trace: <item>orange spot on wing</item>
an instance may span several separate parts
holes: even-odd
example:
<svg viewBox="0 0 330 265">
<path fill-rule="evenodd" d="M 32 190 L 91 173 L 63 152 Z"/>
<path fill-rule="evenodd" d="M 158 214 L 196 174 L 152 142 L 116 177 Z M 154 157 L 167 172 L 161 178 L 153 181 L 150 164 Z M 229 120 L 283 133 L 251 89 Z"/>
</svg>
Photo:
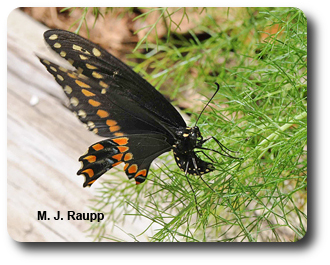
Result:
<svg viewBox="0 0 330 265">
<path fill-rule="evenodd" d="M 135 173 L 138 169 L 137 165 L 135 164 L 131 165 L 128 169 L 128 173 L 133 174 L 131 173 Z"/>
<path fill-rule="evenodd" d="M 91 87 L 87 84 L 79 80 L 75 80 L 76 84 L 80 86 L 81 87 L 85 88 L 89 88 Z"/>
<path fill-rule="evenodd" d="M 81 172 L 83 173 L 87 173 L 90 178 L 94 176 L 94 171 L 91 169 L 87 169 Z"/>
<path fill-rule="evenodd" d="M 113 120 L 107 120 L 106 123 L 108 126 L 112 126 L 117 125 L 117 122 Z"/>
<path fill-rule="evenodd" d="M 96 161 L 96 156 L 92 155 L 88 156 L 87 156 L 84 158 L 82 158 L 86 160 L 90 163 L 92 163 Z"/>
<path fill-rule="evenodd" d="M 109 116 L 109 113 L 106 111 L 102 110 L 98 110 L 96 114 L 101 118 L 105 118 Z"/>
<path fill-rule="evenodd" d="M 118 154 L 111 157 L 119 161 L 122 160 L 123 154 Z"/>
<path fill-rule="evenodd" d="M 89 185 L 93 184 L 96 180 L 97 179 L 93 180 L 89 182 L 88 181 L 88 185 Z"/>
<path fill-rule="evenodd" d="M 124 161 L 128 161 L 132 159 L 133 157 L 132 153 L 127 153 L 124 158 Z"/>
<path fill-rule="evenodd" d="M 99 82 L 100 86 L 101 86 L 105 88 L 106 88 L 110 87 L 105 83 L 102 81 Z"/>
<path fill-rule="evenodd" d="M 94 107 L 97 107 L 101 105 L 101 103 L 97 101 L 91 99 L 87 101 L 89 102 L 88 103 Z"/>
<path fill-rule="evenodd" d="M 100 73 L 93 71 L 92 74 L 92 76 L 98 79 L 104 78 L 103 77 Z"/>
<path fill-rule="evenodd" d="M 78 78 L 76 77 L 78 76 L 72 73 L 67 73 L 68 76 L 74 79 Z"/>
<path fill-rule="evenodd" d="M 136 178 L 136 177 L 141 175 L 145 177 L 146 177 L 147 171 L 146 169 L 142 169 L 144 170 L 140 170 L 134 177 Z"/>
<path fill-rule="evenodd" d="M 121 127 L 116 125 L 117 126 L 113 126 L 109 127 L 110 132 L 115 132 L 121 129 Z"/>
<path fill-rule="evenodd" d="M 121 161 L 115 163 L 111 166 L 114 167 L 120 164 L 121 163 L 123 162 Z"/>
<path fill-rule="evenodd" d="M 126 137 L 122 137 L 124 138 L 119 138 L 113 139 L 111 140 L 119 145 L 126 145 L 128 142 L 128 138 Z"/>
<path fill-rule="evenodd" d="M 97 69 L 97 67 L 93 65 L 86 63 L 86 67 L 89 69 Z"/>
<path fill-rule="evenodd" d="M 129 165 L 129 163 L 126 163 L 124 167 L 125 172 L 126 170 Z"/>
<path fill-rule="evenodd" d="M 114 136 L 120 137 L 124 135 L 124 133 L 118 132 L 113 134 L 115 135 Z"/>
<path fill-rule="evenodd" d="M 81 91 L 86 97 L 90 97 L 95 96 L 95 94 L 85 89 L 82 89 Z"/>
<path fill-rule="evenodd" d="M 129 147 L 123 146 L 117 146 L 118 150 L 122 153 L 127 152 L 125 151 L 129 150 Z"/>
<path fill-rule="evenodd" d="M 93 145 L 92 148 L 96 151 L 98 151 L 104 149 L 104 146 L 98 143 L 98 144 Z"/>
</svg>

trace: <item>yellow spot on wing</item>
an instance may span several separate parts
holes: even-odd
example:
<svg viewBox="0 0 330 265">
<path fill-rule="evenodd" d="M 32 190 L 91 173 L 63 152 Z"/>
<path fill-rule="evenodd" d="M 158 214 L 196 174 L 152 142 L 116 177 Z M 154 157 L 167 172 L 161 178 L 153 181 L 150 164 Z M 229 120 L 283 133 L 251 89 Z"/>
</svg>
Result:
<svg viewBox="0 0 330 265">
<path fill-rule="evenodd" d="M 98 49 L 94 48 L 93 49 L 92 51 L 94 55 L 98 57 L 99 55 L 100 57 L 101 53 Z"/>
<path fill-rule="evenodd" d="M 61 46 L 61 44 L 60 43 L 56 43 L 52 46 L 55 48 L 60 48 Z"/>
<path fill-rule="evenodd" d="M 93 65 L 86 63 L 86 68 L 93 70 L 93 69 L 97 69 L 97 67 Z"/>
<path fill-rule="evenodd" d="M 68 94 L 71 94 L 72 92 L 72 88 L 70 86 L 66 85 L 65 86 L 63 90 Z"/>
<path fill-rule="evenodd" d="M 85 56 L 80 54 L 79 57 L 83 60 L 87 60 L 89 58 Z"/>
<path fill-rule="evenodd" d="M 78 78 L 77 77 L 77 75 L 73 73 L 69 73 L 71 72 L 67 73 L 68 76 L 74 79 Z"/>
<path fill-rule="evenodd" d="M 72 48 L 75 50 L 82 52 L 86 54 L 91 54 L 86 50 L 84 49 L 80 46 L 75 44 L 74 43 Z"/>
<path fill-rule="evenodd" d="M 61 75 L 57 75 L 57 77 L 60 81 L 64 81 L 64 79 Z"/>
<path fill-rule="evenodd" d="M 79 100 L 77 98 L 73 97 L 70 99 L 70 103 L 74 106 L 77 106 L 79 104 Z"/>
<path fill-rule="evenodd" d="M 69 70 L 61 66 L 59 66 L 59 70 L 61 70 L 63 72 L 67 72 Z"/>
<path fill-rule="evenodd" d="M 75 44 L 73 44 L 72 48 L 75 50 L 81 51 L 82 47 Z"/>
<path fill-rule="evenodd" d="M 55 40 L 59 37 L 58 36 L 57 34 L 53 34 L 48 38 L 51 40 Z"/>
<path fill-rule="evenodd" d="M 65 57 L 66 56 L 66 52 L 65 51 L 61 51 L 60 54 L 61 57 Z"/>
<path fill-rule="evenodd" d="M 105 82 L 101 81 L 99 82 L 100 86 L 101 86 L 105 88 L 108 88 L 109 87 Z"/>
<path fill-rule="evenodd" d="M 92 129 L 92 128 L 96 127 L 95 126 L 94 122 L 90 121 L 88 121 L 87 124 L 88 127 Z"/>
<path fill-rule="evenodd" d="M 98 79 L 104 78 L 103 77 L 103 76 L 97 72 L 93 71 L 92 74 L 92 76 Z"/>
<path fill-rule="evenodd" d="M 78 116 L 81 116 L 82 118 L 86 118 L 87 115 L 85 111 L 83 110 L 79 110 L 78 112 Z"/>
<path fill-rule="evenodd" d="M 87 80 L 88 78 L 88 77 L 80 73 L 78 75 L 79 78 Z M 79 67 L 78 69 L 84 70 L 83 69 Z"/>
</svg>

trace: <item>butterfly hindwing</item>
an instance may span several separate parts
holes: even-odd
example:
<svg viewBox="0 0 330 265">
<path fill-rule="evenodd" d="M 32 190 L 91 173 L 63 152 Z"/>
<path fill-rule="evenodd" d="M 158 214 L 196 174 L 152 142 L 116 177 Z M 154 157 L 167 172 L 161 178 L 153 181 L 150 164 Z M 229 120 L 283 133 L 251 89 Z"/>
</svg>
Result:
<svg viewBox="0 0 330 265">
<path fill-rule="evenodd" d="M 147 176 L 150 165 L 153 160 L 161 154 L 170 150 L 171 146 L 167 142 L 165 137 L 159 134 L 148 134 L 142 135 L 138 134 L 129 136 L 113 138 L 101 141 L 92 145 L 84 155 L 79 158 L 82 163 L 82 168 L 76 173 L 79 175 L 81 174 L 85 176 L 84 186 L 90 186 L 102 175 L 107 171 L 121 163 L 125 163 L 124 170 L 129 179 L 134 178 L 137 184 L 144 182 Z"/>
</svg>

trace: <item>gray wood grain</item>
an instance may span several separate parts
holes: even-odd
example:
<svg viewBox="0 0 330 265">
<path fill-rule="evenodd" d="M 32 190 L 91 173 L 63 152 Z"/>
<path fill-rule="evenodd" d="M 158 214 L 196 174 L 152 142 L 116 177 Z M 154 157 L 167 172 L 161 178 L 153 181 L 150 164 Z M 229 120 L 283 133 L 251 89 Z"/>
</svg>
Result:
<svg viewBox="0 0 330 265">
<path fill-rule="evenodd" d="M 57 57 L 49 51 L 43 41 L 42 35 L 46 28 L 18 10 L 13 10 L 8 19 L 8 38 L 7 107 L 7 219 L 9 235 L 16 241 L 31 242 L 72 242 L 91 241 L 84 232 L 90 225 L 85 221 L 58 221 L 54 220 L 37 221 L 37 211 L 45 211 L 52 216 L 56 216 L 57 211 L 64 213 L 72 210 L 78 212 L 91 212 L 87 206 L 95 194 L 95 190 L 100 184 L 96 182 L 91 188 L 81 188 L 84 178 L 75 174 L 80 167 L 79 156 L 83 154 L 91 144 L 102 139 L 85 129 L 84 125 L 66 108 L 67 100 L 63 92 L 35 55 L 36 53 L 58 62 Z M 138 221 L 133 224 L 128 221 L 126 225 L 130 228 L 129 232 L 141 232 L 146 226 Z M 113 231 L 113 236 L 125 238 L 125 233 Z M 136 226 L 139 230 L 134 230 Z"/>
</svg>

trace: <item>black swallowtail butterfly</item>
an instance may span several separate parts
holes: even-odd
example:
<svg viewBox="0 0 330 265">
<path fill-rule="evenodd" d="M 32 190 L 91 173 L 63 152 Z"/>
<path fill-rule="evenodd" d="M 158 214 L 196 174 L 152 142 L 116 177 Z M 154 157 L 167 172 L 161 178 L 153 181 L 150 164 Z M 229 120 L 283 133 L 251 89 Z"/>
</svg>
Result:
<svg viewBox="0 0 330 265">
<path fill-rule="evenodd" d="M 202 147 L 205 142 L 212 138 L 217 141 L 222 151 L 231 157 L 224 149 L 223 145 L 213 137 L 204 140 L 197 126 L 188 127 L 180 114 L 156 89 L 124 63 L 97 45 L 73 33 L 62 30 L 49 30 L 44 33 L 45 42 L 56 52 L 72 64 L 78 70 L 72 71 L 64 68 L 44 59 L 39 58 L 41 62 L 54 77 L 56 81 L 63 89 L 70 101 L 70 108 L 89 129 L 100 136 L 108 138 L 90 146 L 87 152 L 78 159 L 82 162 L 82 167 L 76 174 L 85 176 L 84 187 L 90 186 L 103 174 L 120 163 L 125 163 L 124 170 L 129 179 L 134 178 L 138 185 L 146 180 L 151 162 L 161 154 L 172 150 L 177 164 L 186 174 L 201 175 L 215 170 L 213 164 L 202 160 L 196 155 L 195 148 L 202 150 L 210 150 Z"/>
</svg>

